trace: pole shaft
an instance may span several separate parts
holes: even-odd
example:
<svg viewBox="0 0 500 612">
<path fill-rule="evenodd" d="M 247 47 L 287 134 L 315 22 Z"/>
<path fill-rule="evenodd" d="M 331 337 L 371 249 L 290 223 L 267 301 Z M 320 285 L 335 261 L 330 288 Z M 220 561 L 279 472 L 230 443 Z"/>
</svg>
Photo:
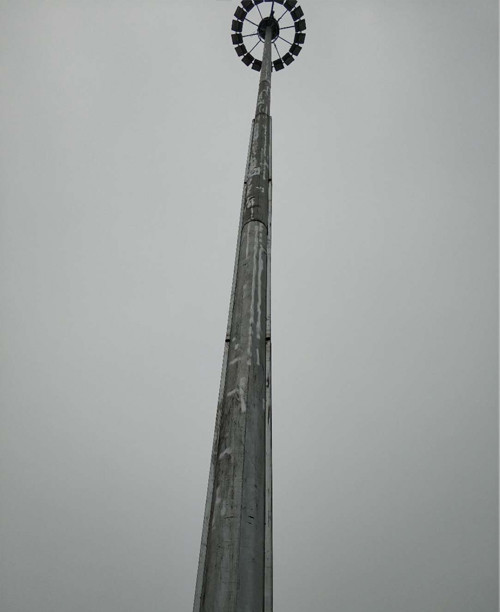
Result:
<svg viewBox="0 0 500 612">
<path fill-rule="evenodd" d="M 271 412 L 270 267 L 271 135 L 270 103 L 272 62 L 272 30 L 267 28 L 255 117 L 252 128 L 243 195 L 241 218 L 235 269 L 213 448 L 194 608 L 194 612 L 272 612 L 272 545 Z"/>
</svg>

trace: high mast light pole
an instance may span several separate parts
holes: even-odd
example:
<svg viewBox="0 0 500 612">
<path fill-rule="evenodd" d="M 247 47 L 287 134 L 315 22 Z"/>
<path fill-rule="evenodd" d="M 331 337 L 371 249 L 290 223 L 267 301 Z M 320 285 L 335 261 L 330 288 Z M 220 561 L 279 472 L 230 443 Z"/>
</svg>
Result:
<svg viewBox="0 0 500 612">
<path fill-rule="evenodd" d="M 273 612 L 272 561 L 271 349 L 270 282 L 272 169 L 271 164 L 271 77 L 273 69 L 279 71 L 291 64 L 300 53 L 306 36 L 304 14 L 296 0 L 242 0 L 235 12 L 232 24 L 232 41 L 242 62 L 260 73 L 260 78 L 255 117 L 252 126 L 243 193 L 236 257 L 225 347 L 196 586 L 194 612 Z M 251 54 L 262 45 L 262 60 Z"/>
</svg>

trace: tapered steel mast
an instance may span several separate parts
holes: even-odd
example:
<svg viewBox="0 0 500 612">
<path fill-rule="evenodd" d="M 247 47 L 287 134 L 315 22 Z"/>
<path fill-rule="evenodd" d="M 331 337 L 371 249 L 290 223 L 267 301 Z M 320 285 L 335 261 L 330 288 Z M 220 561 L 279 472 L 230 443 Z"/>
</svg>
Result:
<svg viewBox="0 0 500 612">
<path fill-rule="evenodd" d="M 264 16 L 259 6 L 264 0 L 244 0 L 234 15 L 232 38 L 242 61 L 261 73 L 255 115 L 252 126 L 244 186 L 238 242 L 212 455 L 195 596 L 194 612 L 272 612 L 272 491 L 271 438 L 271 333 L 270 300 L 271 198 L 272 186 L 271 159 L 271 78 L 273 67 L 279 70 L 289 63 L 287 55 L 293 59 L 304 40 L 305 23 L 302 11 L 294 0 L 271 2 L 270 15 Z M 288 54 L 279 56 L 280 23 L 287 13 L 291 16 L 296 35 Z M 264 45 L 262 60 L 257 60 L 247 52 L 243 39 L 254 36 Z M 255 33 L 245 34 L 245 21 L 258 27 Z M 261 19 L 259 25 L 250 19 L 249 14 L 254 8 Z M 282 4 L 285 12 L 280 18 L 275 15 L 275 4 Z M 273 49 L 279 54 L 273 62 Z"/>
</svg>

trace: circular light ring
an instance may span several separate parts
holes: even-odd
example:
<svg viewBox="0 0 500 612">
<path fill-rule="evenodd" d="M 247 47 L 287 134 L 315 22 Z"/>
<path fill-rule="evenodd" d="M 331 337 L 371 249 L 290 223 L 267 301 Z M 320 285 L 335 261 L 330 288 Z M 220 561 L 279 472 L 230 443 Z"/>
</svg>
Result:
<svg viewBox="0 0 500 612">
<path fill-rule="evenodd" d="M 289 26 L 283 28 L 287 33 L 287 38 L 281 35 L 282 29 L 278 29 L 278 33 L 273 43 L 273 55 L 277 56 L 273 61 L 273 70 L 280 71 L 292 63 L 301 52 L 306 36 L 306 23 L 303 10 L 298 4 L 297 0 L 242 0 L 234 14 L 231 37 L 236 53 L 243 63 L 257 71 L 261 71 L 262 61 L 252 55 L 253 50 L 262 42 L 262 37 L 259 33 L 259 27 L 264 20 L 274 17 L 278 24 L 288 15 L 293 20 Z M 257 36 L 257 43 L 248 51 L 244 39 Z M 280 54 L 276 42 L 280 38 L 288 47 L 285 53 Z M 250 34 L 244 34 L 244 26 L 245 22 L 255 27 L 255 31 Z M 290 33 L 294 33 L 293 42 L 289 40 Z"/>
</svg>

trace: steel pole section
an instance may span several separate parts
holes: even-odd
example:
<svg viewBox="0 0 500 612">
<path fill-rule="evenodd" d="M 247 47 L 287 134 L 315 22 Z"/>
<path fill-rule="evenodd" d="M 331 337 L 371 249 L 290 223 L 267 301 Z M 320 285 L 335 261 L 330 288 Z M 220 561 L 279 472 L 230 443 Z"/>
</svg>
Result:
<svg viewBox="0 0 500 612">
<path fill-rule="evenodd" d="M 251 134 L 243 194 L 240 225 L 227 333 L 199 562 L 194 612 L 272 612 L 272 481 L 271 458 L 271 364 L 270 285 L 271 177 L 271 119 L 270 115 L 272 56 L 272 29 L 268 27 L 266 32 L 256 111 Z"/>
</svg>

